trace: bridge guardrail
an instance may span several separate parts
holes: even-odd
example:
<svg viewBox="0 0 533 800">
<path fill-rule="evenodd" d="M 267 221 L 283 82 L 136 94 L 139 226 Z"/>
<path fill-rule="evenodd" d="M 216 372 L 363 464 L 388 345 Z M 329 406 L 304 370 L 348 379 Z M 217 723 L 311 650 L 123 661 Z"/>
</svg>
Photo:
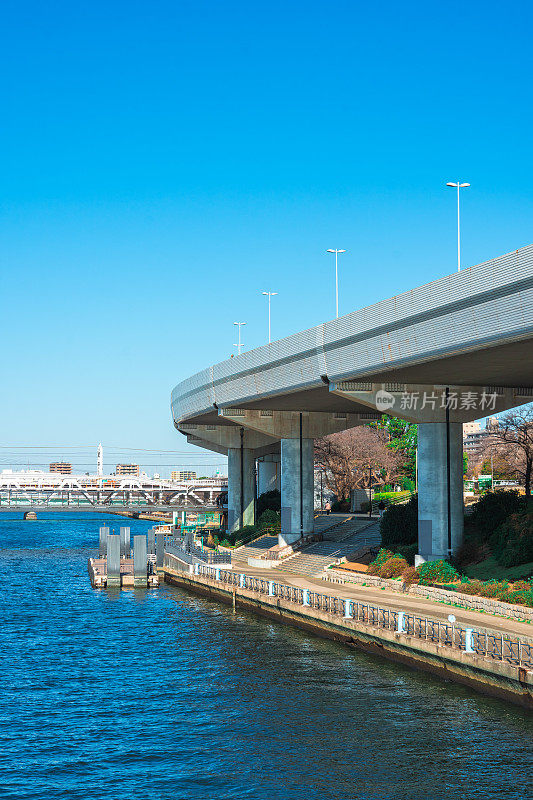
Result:
<svg viewBox="0 0 533 800">
<path fill-rule="evenodd" d="M 533 668 L 533 643 L 492 631 L 465 627 L 460 624 L 435 620 L 358 601 L 329 595 L 276 582 L 227 569 L 222 569 L 198 564 L 194 567 L 195 573 L 229 585 L 251 590 L 272 597 L 278 597 L 300 605 L 337 615 L 374 627 L 390 630 L 493 660 L 506 662 L 519 667 Z"/>
</svg>

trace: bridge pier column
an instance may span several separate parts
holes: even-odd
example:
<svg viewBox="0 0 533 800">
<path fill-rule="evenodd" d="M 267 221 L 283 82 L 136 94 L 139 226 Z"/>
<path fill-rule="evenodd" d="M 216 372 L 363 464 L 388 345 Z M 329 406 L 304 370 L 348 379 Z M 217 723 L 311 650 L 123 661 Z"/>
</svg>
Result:
<svg viewBox="0 0 533 800">
<path fill-rule="evenodd" d="M 281 531 L 278 542 L 282 546 L 293 543 L 305 535 L 312 533 L 314 529 L 314 438 L 299 438 L 281 439 Z"/>
<path fill-rule="evenodd" d="M 258 497 L 262 494 L 270 491 L 281 490 L 281 454 L 272 454 L 261 457 L 257 462 L 257 491 Z"/>
<path fill-rule="evenodd" d="M 453 422 L 449 424 L 449 438 L 446 423 L 419 423 L 418 428 L 418 544 L 419 553 L 417 562 L 430 560 L 447 559 L 450 553 L 455 554 L 461 545 L 463 540 L 464 509 L 463 492 L 463 456 L 462 423 Z"/>
<path fill-rule="evenodd" d="M 242 446 L 238 448 L 228 448 L 228 531 L 232 533 L 247 525 L 253 525 L 255 516 L 254 501 L 254 468 L 255 462 L 253 450 Z"/>
</svg>

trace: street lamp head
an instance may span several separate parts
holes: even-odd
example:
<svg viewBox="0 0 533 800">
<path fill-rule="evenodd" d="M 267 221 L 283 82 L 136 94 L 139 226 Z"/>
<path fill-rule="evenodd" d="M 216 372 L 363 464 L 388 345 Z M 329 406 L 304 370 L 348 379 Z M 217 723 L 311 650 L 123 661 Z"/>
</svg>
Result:
<svg viewBox="0 0 533 800">
<path fill-rule="evenodd" d="M 471 183 L 462 182 L 464 183 L 456 182 L 447 182 L 446 185 L 450 187 L 457 188 L 462 188 L 469 187 Z"/>
<path fill-rule="evenodd" d="M 248 323 L 245 322 L 234 322 L 233 324 L 238 326 L 240 325 L 244 325 Z"/>
<path fill-rule="evenodd" d="M 327 249 L 326 252 L 333 253 L 343 253 L 348 252 L 344 249 Z"/>
</svg>

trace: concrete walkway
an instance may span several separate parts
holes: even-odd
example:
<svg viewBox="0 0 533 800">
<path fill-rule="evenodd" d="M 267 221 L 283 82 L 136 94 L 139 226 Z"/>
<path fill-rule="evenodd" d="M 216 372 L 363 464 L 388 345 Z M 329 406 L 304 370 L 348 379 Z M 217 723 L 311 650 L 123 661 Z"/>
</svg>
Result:
<svg viewBox="0 0 533 800">
<path fill-rule="evenodd" d="M 485 629 L 507 634 L 533 637 L 533 625 L 496 616 L 463 609 L 415 596 L 375 588 L 348 584 L 340 586 L 323 580 L 317 577 L 293 574 L 279 569 L 261 569 L 252 567 L 245 563 L 235 561 L 232 570 L 284 584 L 290 585 L 329 595 L 376 605 L 396 611 L 403 611 L 442 622 L 446 622 L 449 614 L 455 614 L 458 623 L 468 627 Z"/>
</svg>

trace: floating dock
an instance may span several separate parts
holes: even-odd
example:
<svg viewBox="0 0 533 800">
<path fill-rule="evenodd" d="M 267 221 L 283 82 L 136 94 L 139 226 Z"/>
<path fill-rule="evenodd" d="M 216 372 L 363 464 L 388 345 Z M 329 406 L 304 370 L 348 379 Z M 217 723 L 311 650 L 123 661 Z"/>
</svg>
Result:
<svg viewBox="0 0 533 800">
<path fill-rule="evenodd" d="M 134 535 L 133 540 L 133 553 L 130 543 L 130 527 L 121 527 L 118 535 L 111 533 L 109 527 L 101 527 L 99 534 L 99 556 L 88 560 L 88 569 L 91 585 L 95 588 L 155 587 L 159 585 L 159 576 L 163 568 L 164 538 L 163 534 L 157 534 L 153 528 L 144 535 Z"/>
</svg>

